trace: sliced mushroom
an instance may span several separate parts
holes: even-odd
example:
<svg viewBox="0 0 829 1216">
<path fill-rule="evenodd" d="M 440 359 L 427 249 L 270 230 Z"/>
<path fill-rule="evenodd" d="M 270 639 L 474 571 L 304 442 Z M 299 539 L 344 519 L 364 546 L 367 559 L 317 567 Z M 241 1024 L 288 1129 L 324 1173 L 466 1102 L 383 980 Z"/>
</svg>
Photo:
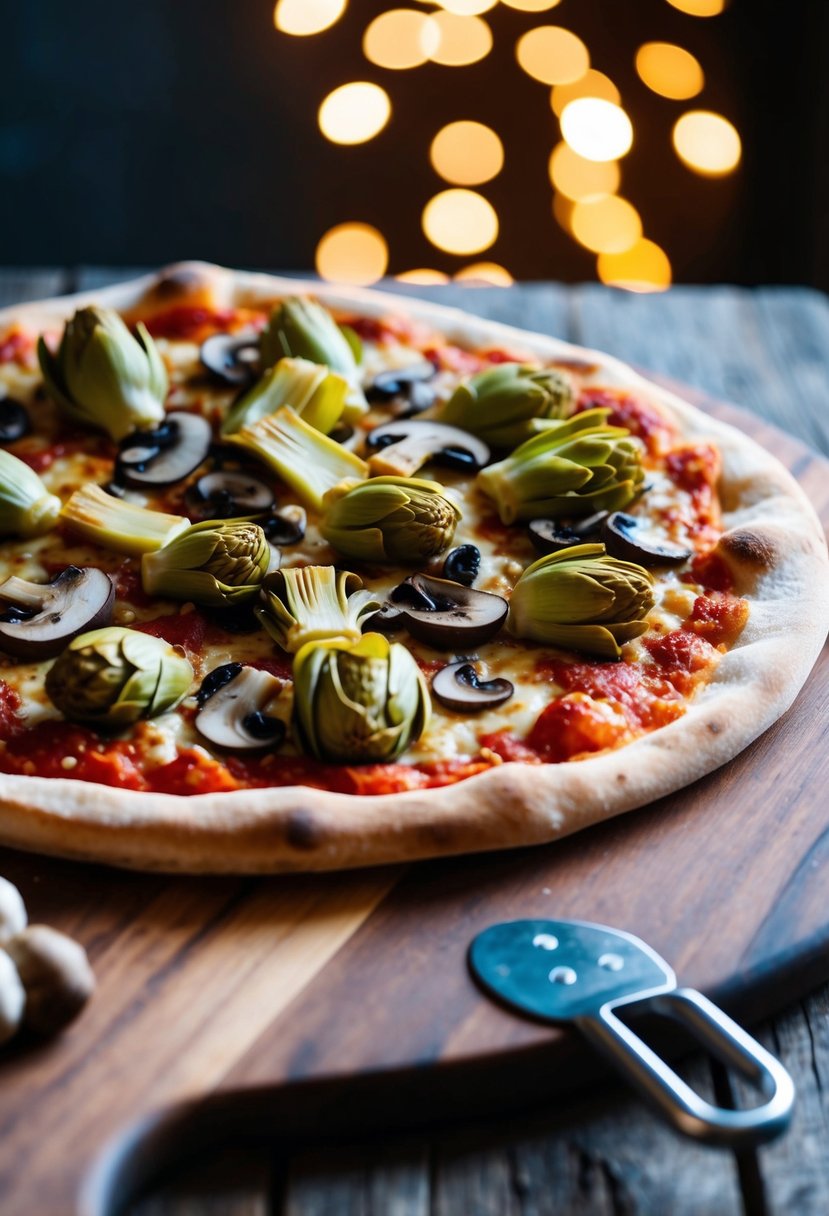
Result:
<svg viewBox="0 0 829 1216">
<path fill-rule="evenodd" d="M 434 364 L 425 360 L 406 367 L 386 370 L 378 374 L 366 389 L 366 397 L 371 402 L 387 405 L 397 418 L 409 417 L 431 407 L 435 401 L 435 393 L 429 382 L 433 379 L 436 370 Z"/>
<path fill-rule="evenodd" d="M 693 550 L 664 538 L 648 528 L 647 522 L 618 510 L 606 518 L 603 528 L 603 537 L 607 550 L 613 557 L 647 566 L 667 564 L 678 565 L 688 560 L 693 554 Z"/>
<path fill-rule="evenodd" d="M 31 422 L 28 412 L 22 403 L 10 397 L 0 398 L 0 444 L 11 443 L 21 438 L 31 430 Z"/>
<path fill-rule="evenodd" d="M 406 628 L 413 637 L 438 649 L 473 649 L 487 641 L 499 631 L 507 616 L 508 604 L 502 597 L 490 593 L 474 590 L 456 582 L 431 577 L 418 573 L 411 576 L 391 592 L 390 600 L 404 615 Z"/>
<path fill-rule="evenodd" d="M 369 632 L 378 631 L 384 633 L 394 633 L 403 628 L 406 623 L 406 617 L 403 610 L 390 603 L 386 602 L 378 611 L 366 618 L 363 624 L 363 632 Z"/>
<path fill-rule="evenodd" d="M 328 437 L 345 449 L 351 451 L 355 451 L 359 446 L 363 437 L 362 432 L 350 425 L 345 423 L 340 423 L 331 431 Z"/>
<path fill-rule="evenodd" d="M 443 574 L 445 578 L 471 588 L 480 571 L 481 557 L 480 550 L 473 544 L 465 544 L 451 550 L 444 560 L 443 567 Z"/>
<path fill-rule="evenodd" d="M 0 617 L 0 650 L 19 658 L 37 660 L 53 657 L 60 653 L 73 638 L 86 631 L 107 625 L 111 622 L 116 590 L 108 575 L 98 569 L 69 566 L 48 584 L 39 584 L 13 576 L 0 585 L 0 606 L 5 607 Z"/>
<path fill-rule="evenodd" d="M 608 512 L 602 511 L 581 519 L 565 524 L 557 520 L 537 519 L 530 521 L 528 528 L 530 539 L 538 552 L 548 554 L 595 539 L 599 539 L 602 525 L 607 517 Z"/>
<path fill-rule="evenodd" d="M 228 519 L 267 511 L 274 505 L 275 497 L 269 486 L 259 478 L 243 470 L 232 470 L 217 469 L 200 477 L 189 489 L 185 497 L 188 508 L 201 519 Z"/>
<path fill-rule="evenodd" d="M 200 733 L 216 746 L 236 750 L 251 750 L 277 746 L 283 741 L 286 731 L 285 723 L 279 718 L 267 714 L 265 710 L 281 691 L 284 683 L 270 673 L 237 663 L 231 663 L 215 669 L 206 677 L 196 697 L 201 711 L 196 715 L 195 724 Z"/>
<path fill-rule="evenodd" d="M 260 356 L 258 337 L 252 334 L 235 335 L 219 333 L 211 336 L 200 347 L 200 359 L 204 367 L 219 380 L 228 385 L 241 386 L 252 383 L 256 377 Z"/>
<path fill-rule="evenodd" d="M 441 704 L 458 713 L 472 713 L 495 708 L 503 704 L 514 695 L 514 687 L 511 682 L 502 678 L 482 681 L 476 669 L 470 662 L 463 660 L 444 667 L 432 679 L 432 691 Z"/>
<path fill-rule="evenodd" d="M 277 510 L 266 520 L 261 524 L 269 541 L 278 546 L 287 547 L 301 542 L 305 535 L 307 524 L 307 515 L 304 508 L 295 504 L 290 504 Z"/>
<path fill-rule="evenodd" d="M 443 466 L 469 472 L 476 472 L 490 461 L 490 449 L 482 440 L 459 428 L 429 420 L 396 420 L 375 428 L 368 434 L 367 447 L 376 453 L 369 458 L 370 473 L 376 475 L 412 476 L 425 462 L 432 461 Z"/>
<path fill-rule="evenodd" d="M 207 458 L 212 440 L 210 423 L 200 415 L 186 412 L 172 412 L 166 416 L 165 421 L 156 430 L 136 431 L 122 441 L 116 465 L 116 480 L 137 488 L 154 488 L 174 484 L 190 474 Z"/>
</svg>

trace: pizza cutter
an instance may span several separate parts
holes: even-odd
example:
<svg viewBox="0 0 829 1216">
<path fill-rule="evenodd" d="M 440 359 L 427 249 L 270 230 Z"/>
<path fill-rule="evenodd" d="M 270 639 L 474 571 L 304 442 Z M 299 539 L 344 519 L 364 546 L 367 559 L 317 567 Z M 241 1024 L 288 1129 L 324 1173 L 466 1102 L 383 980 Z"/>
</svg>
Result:
<svg viewBox="0 0 829 1216">
<path fill-rule="evenodd" d="M 471 971 L 485 992 L 515 1010 L 545 1022 L 574 1025 L 678 1131 L 703 1143 L 741 1149 L 770 1140 L 787 1130 L 796 1096 L 793 1081 L 781 1063 L 699 991 L 678 987 L 673 970 L 649 946 L 631 934 L 592 923 L 573 920 L 522 920 L 493 925 L 474 938 L 468 955 Z M 761 1105 L 741 1111 L 714 1106 L 699 1095 L 617 1015 L 622 1010 L 660 1013 L 685 1027 L 702 1046 L 758 1086 L 767 1100 Z"/>
</svg>

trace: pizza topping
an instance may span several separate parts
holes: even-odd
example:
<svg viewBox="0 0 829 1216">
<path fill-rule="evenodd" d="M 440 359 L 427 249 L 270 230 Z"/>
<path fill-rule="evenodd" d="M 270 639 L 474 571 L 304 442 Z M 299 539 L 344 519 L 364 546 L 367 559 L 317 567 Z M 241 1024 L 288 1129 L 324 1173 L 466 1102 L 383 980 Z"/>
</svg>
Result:
<svg viewBox="0 0 829 1216">
<path fill-rule="evenodd" d="M 26 435 L 31 430 L 31 422 L 28 412 L 23 404 L 7 395 L 0 400 L 0 444 L 6 444 L 14 442 Z"/>
<path fill-rule="evenodd" d="M 367 465 L 358 457 L 315 428 L 287 406 L 232 435 L 233 441 L 265 463 L 287 484 L 291 487 L 306 507 L 318 511 L 322 509 L 324 495 L 346 479 L 362 478 L 367 475 Z"/>
<path fill-rule="evenodd" d="M 445 707 L 462 714 L 496 708 L 511 698 L 514 693 L 514 686 L 510 681 L 500 678 L 489 680 L 481 679 L 474 665 L 464 660 L 448 665 L 436 674 L 432 682 L 432 692 Z"/>
<path fill-rule="evenodd" d="M 390 601 L 403 614 L 405 627 L 413 637 L 438 649 L 474 649 L 492 638 L 500 629 L 507 618 L 508 604 L 501 596 L 472 589 L 462 584 L 417 573 L 411 576 L 391 592 Z"/>
<path fill-rule="evenodd" d="M 614 557 L 638 563 L 645 566 L 664 565 L 681 565 L 693 556 L 693 550 L 673 542 L 654 532 L 642 519 L 617 511 L 606 517 L 603 526 L 603 539 L 608 552 Z"/>
<path fill-rule="evenodd" d="M 403 367 L 388 369 L 377 374 L 366 390 L 366 397 L 370 402 L 382 404 L 397 418 L 408 418 L 431 407 L 435 401 L 435 392 L 429 383 L 435 376 L 435 365 L 426 359 Z"/>
<path fill-rule="evenodd" d="M 213 670 L 206 678 L 197 694 L 200 710 L 195 719 L 195 727 L 209 741 L 219 747 L 237 750 L 251 750 L 277 746 L 285 739 L 286 725 L 281 719 L 266 712 L 282 691 L 283 682 L 267 672 L 237 663 L 230 663 Z"/>
<path fill-rule="evenodd" d="M 46 676 L 46 690 L 55 707 L 70 721 L 90 724 L 103 731 L 119 731 L 144 718 L 154 717 L 177 705 L 189 689 L 193 676 L 191 664 L 165 641 L 134 630 L 112 626 L 82 634 L 74 639 L 56 661 Z"/>
<path fill-rule="evenodd" d="M 451 542 L 462 511 L 444 494 L 441 484 L 423 479 L 382 476 L 363 482 L 344 482 L 326 495 L 320 529 L 324 538 L 344 555 L 362 561 L 398 564 L 419 563 L 442 552 Z"/>
<path fill-rule="evenodd" d="M 38 584 L 13 575 L 0 585 L 0 650 L 23 659 L 42 659 L 56 656 L 72 638 L 83 632 L 108 624 L 112 617 L 116 588 L 104 572 L 92 567 L 81 568 L 69 566 L 48 584 Z"/>
<path fill-rule="evenodd" d="M 25 463 L 4 449 L 0 449 L 0 535 L 11 535 L 27 538 L 47 532 L 56 522 L 61 509 L 60 499 L 50 493 L 36 472 Z"/>
<path fill-rule="evenodd" d="M 478 486 L 495 502 L 503 524 L 545 515 L 557 519 L 622 508 L 632 501 L 644 480 L 641 447 L 624 429 L 606 426 L 606 411 L 596 410 L 579 414 L 568 420 L 548 423 L 544 431 L 520 445 L 509 457 L 482 470 L 477 477 Z"/>
<path fill-rule="evenodd" d="M 142 584 L 147 595 L 161 595 L 218 608 L 236 605 L 254 599 L 272 560 L 271 548 L 263 531 L 257 524 L 243 520 L 207 520 L 189 527 L 156 552 L 145 554 L 142 559 Z"/>
<path fill-rule="evenodd" d="M 607 512 L 601 511 L 585 518 L 568 524 L 561 523 L 555 520 L 545 519 L 531 520 L 528 526 L 529 537 L 536 550 L 543 555 L 554 553 L 581 543 L 599 538 L 601 527 L 607 517 Z"/>
<path fill-rule="evenodd" d="M 188 491 L 185 500 L 189 509 L 201 519 L 229 519 L 268 511 L 274 506 L 275 496 L 269 486 L 259 478 L 246 471 L 217 469 L 200 477 Z M 276 544 L 280 543 L 278 538 L 268 535 Z"/>
<path fill-rule="evenodd" d="M 307 515 L 303 507 L 293 504 L 289 504 L 274 511 L 267 519 L 262 522 L 263 529 L 269 541 L 281 547 L 287 547 L 297 544 L 302 541 L 305 535 L 307 526 Z"/>
<path fill-rule="evenodd" d="M 166 369 L 153 340 L 140 321 L 133 336 L 119 315 L 108 309 L 88 307 L 80 310 L 66 324 L 57 354 L 53 356 L 42 337 L 38 344 L 38 357 L 46 388 L 53 399 L 70 418 L 106 431 L 117 442 L 136 428 L 153 426 L 163 421 L 168 382 Z"/>
<path fill-rule="evenodd" d="M 205 369 L 223 383 L 237 387 L 246 386 L 254 380 L 259 359 L 259 340 L 256 334 L 233 334 L 217 333 L 210 336 L 202 343 L 199 354 L 201 362 Z"/>
<path fill-rule="evenodd" d="M 363 624 L 380 606 L 380 602 L 372 592 L 363 588 L 362 580 L 356 575 L 346 571 L 338 571 L 332 566 L 307 566 L 277 571 L 269 575 L 262 590 L 263 606 L 257 609 L 257 616 L 268 632 L 284 650 L 295 654 L 306 642 L 334 637 L 358 639 L 361 635 Z"/>
<path fill-rule="evenodd" d="M 621 653 L 620 644 L 640 636 L 647 628 L 645 618 L 654 606 L 653 578 L 643 567 L 608 556 L 602 544 L 585 544 L 540 558 L 523 572 L 514 589 L 510 602 L 508 628 L 515 636 L 610 659 L 618 659 Z"/>
<path fill-rule="evenodd" d="M 665 451 L 676 438 L 676 431 L 666 416 L 657 408 L 641 398 L 619 388 L 591 387 L 584 388 L 580 394 L 577 407 L 579 411 L 586 410 L 591 411 L 598 407 L 609 411 L 608 421 L 610 425 L 623 427 L 643 441 L 649 453 L 655 456 Z"/>
<path fill-rule="evenodd" d="M 156 429 L 134 431 L 121 442 L 116 463 L 115 481 L 136 488 L 159 488 L 177 483 L 195 471 L 207 458 L 212 440 L 212 432 L 209 422 L 199 414 L 178 411 L 169 413 Z"/>
<path fill-rule="evenodd" d="M 391 643 L 380 633 L 367 633 L 357 642 L 341 639 L 306 643 L 294 659 L 294 730 L 305 751 L 319 759 L 355 765 L 395 759 L 420 737 L 430 717 L 430 700 L 427 685 L 411 653 L 399 643 Z"/>
<path fill-rule="evenodd" d="M 25 991 L 25 1004 L 23 1012 L 23 1026 L 36 1034 L 48 1036 L 58 1033 L 76 1017 L 94 991 L 95 979 L 83 947 L 71 938 L 43 924 L 35 924 L 27 927 L 3 943 L 2 949 L 11 959 Z"/>
<path fill-rule="evenodd" d="M 98 485 L 87 483 L 76 490 L 64 505 L 60 514 L 62 522 L 81 537 L 103 547 L 122 554 L 139 555 L 157 550 L 188 529 L 191 525 L 186 517 L 146 509 L 108 494 Z"/>
<path fill-rule="evenodd" d="M 350 386 L 346 405 L 345 418 L 349 422 L 366 412 L 368 407 L 359 380 L 358 366 L 362 356 L 361 341 L 352 329 L 338 326 L 329 312 L 319 303 L 308 298 L 294 297 L 286 300 L 274 310 L 260 338 L 260 348 L 263 368 L 271 367 L 285 356 L 309 360 L 345 377 Z"/>
<path fill-rule="evenodd" d="M 244 427 L 248 427 L 285 406 L 289 406 L 309 424 L 325 434 L 331 432 L 341 417 L 349 390 L 349 382 L 341 375 L 331 372 L 328 368 L 304 359 L 286 357 L 281 359 L 262 376 L 231 408 L 222 426 L 222 435 L 233 435 Z"/>
<path fill-rule="evenodd" d="M 450 551 L 443 563 L 443 578 L 471 587 L 478 576 L 481 564 L 481 553 L 477 546 L 470 544 L 464 544 Z"/>
<path fill-rule="evenodd" d="M 386 475 L 409 477 L 430 461 L 443 466 L 468 472 L 476 472 L 488 463 L 491 456 L 489 447 L 482 441 L 466 431 L 431 420 L 396 420 L 372 429 L 366 443 L 374 453 L 368 461 L 371 475 Z"/>
<path fill-rule="evenodd" d="M 440 420 L 472 432 L 493 447 L 512 448 L 530 438 L 550 419 L 566 419 L 574 410 L 574 396 L 572 382 L 564 373 L 552 368 L 541 369 L 518 363 L 503 363 L 495 368 L 479 373 L 457 387 L 439 413 Z"/>
</svg>

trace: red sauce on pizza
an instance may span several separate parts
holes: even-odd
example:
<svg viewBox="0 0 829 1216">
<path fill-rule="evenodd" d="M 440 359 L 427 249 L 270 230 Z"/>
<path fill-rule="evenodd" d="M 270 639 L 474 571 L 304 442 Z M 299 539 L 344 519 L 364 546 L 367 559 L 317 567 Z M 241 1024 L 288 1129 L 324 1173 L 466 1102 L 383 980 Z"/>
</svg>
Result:
<svg viewBox="0 0 829 1216">
<path fill-rule="evenodd" d="M 577 412 L 597 408 L 609 409 L 608 423 L 614 426 L 625 427 L 634 435 L 642 439 L 651 455 L 659 455 L 676 440 L 676 431 L 664 416 L 648 403 L 627 391 L 613 388 L 589 387 L 582 389 L 578 399 Z"/>
<path fill-rule="evenodd" d="M 6 333 L 0 340 L 0 364 L 18 363 L 27 367 L 35 366 L 36 335 L 16 327 Z"/>
<path fill-rule="evenodd" d="M 227 309 L 219 310 L 204 306 L 175 306 L 146 317 L 143 322 L 152 336 L 197 342 L 203 341 L 210 333 L 234 331 L 249 324 L 261 328 L 267 319 L 263 313 L 247 309 Z"/>
</svg>

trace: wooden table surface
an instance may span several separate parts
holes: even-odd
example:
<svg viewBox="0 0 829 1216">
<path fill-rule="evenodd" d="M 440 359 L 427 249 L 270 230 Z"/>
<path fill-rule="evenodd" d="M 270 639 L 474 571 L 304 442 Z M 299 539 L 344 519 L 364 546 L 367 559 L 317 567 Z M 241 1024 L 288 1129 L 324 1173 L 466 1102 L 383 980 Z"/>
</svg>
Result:
<svg viewBox="0 0 829 1216">
<path fill-rule="evenodd" d="M 782 1060 L 798 1085 L 798 1104 L 792 1130 L 781 1141 L 741 1158 L 681 1142 L 621 1090 L 588 1095 L 530 1121 L 463 1129 L 424 1140 L 396 1141 L 284 1161 L 275 1149 L 271 1157 L 231 1154 L 172 1181 L 168 1189 L 134 1209 L 134 1216 L 516 1216 L 662 1216 L 707 1216 L 746 1212 L 754 1216 L 808 1215 L 829 1212 L 829 985 L 754 1031 Z M 750 409 L 829 456 L 829 302 L 807 289 L 677 288 L 667 295 L 633 296 L 590 285 L 571 287 L 534 283 L 506 290 L 462 287 L 398 290 L 461 306 L 469 311 L 592 346 Z M 0 270 L 0 306 L 132 278 L 135 270 L 81 268 L 77 270 Z M 688 1067 L 698 1084 L 706 1084 L 707 1062 L 691 1061 Z"/>
</svg>

